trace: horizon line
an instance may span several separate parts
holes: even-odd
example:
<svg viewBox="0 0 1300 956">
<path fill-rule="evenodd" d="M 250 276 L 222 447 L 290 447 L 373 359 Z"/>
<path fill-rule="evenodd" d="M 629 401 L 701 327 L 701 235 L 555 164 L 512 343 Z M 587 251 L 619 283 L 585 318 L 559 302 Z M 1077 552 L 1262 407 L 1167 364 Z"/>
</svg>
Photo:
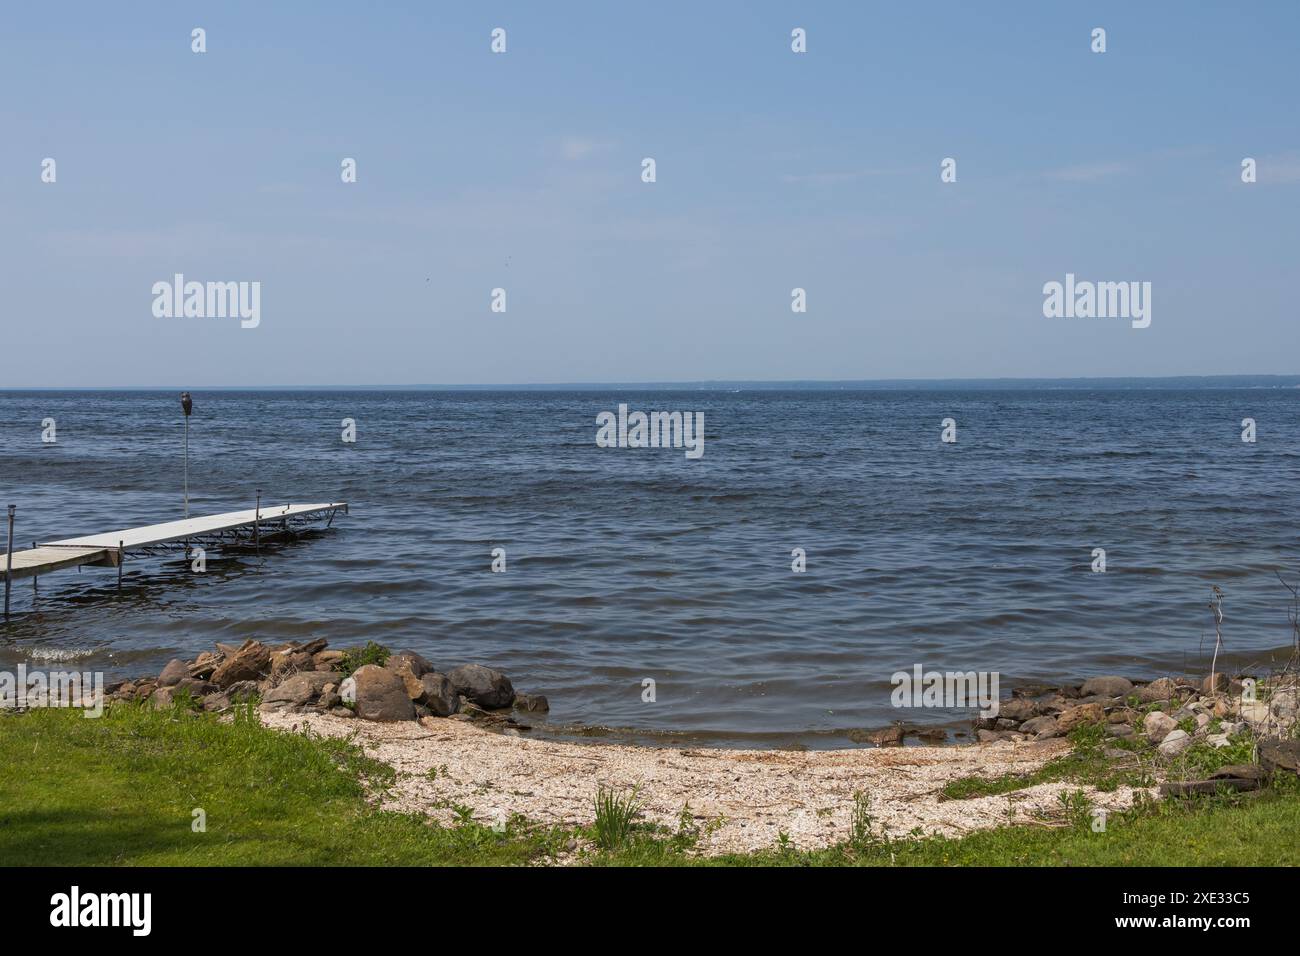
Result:
<svg viewBox="0 0 1300 956">
<path fill-rule="evenodd" d="M 143 392 L 204 389 L 214 391 L 422 391 L 505 390 L 692 389 L 739 386 L 770 389 L 794 387 L 839 388 L 872 386 L 945 385 L 976 385 L 1059 383 L 1092 384 L 1133 382 L 1178 383 L 1225 381 L 1289 380 L 1300 386 L 1300 373 L 1218 373 L 1212 374 L 1035 377 L 1031 376 L 886 378 L 874 379 L 725 379 L 657 380 L 618 382 L 560 382 L 439 384 L 435 383 L 383 384 L 195 385 L 0 386 L 0 392 L 79 391 L 139 391 Z"/>
</svg>

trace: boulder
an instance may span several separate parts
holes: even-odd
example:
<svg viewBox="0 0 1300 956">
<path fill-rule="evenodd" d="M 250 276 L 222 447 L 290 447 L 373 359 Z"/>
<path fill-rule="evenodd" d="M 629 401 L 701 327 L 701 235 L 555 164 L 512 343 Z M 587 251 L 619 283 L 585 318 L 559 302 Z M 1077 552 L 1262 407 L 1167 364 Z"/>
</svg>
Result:
<svg viewBox="0 0 1300 956">
<path fill-rule="evenodd" d="M 1286 720 L 1296 716 L 1300 708 L 1300 696 L 1295 689 L 1288 688 L 1274 693 L 1270 701 L 1270 712 L 1279 719 Z"/>
<path fill-rule="evenodd" d="M 201 680 L 209 680 L 217 667 L 222 661 L 222 655 L 210 652 L 203 652 L 196 657 L 195 661 L 188 665 L 189 676 Z"/>
<path fill-rule="evenodd" d="M 1160 743 L 1171 732 L 1177 728 L 1177 722 L 1170 716 L 1160 711 L 1154 711 L 1146 715 L 1143 721 L 1143 729 L 1151 743 Z"/>
<path fill-rule="evenodd" d="M 374 721 L 414 720 L 415 716 L 414 706 L 401 675 L 373 664 L 361 667 L 342 684 L 345 689 L 350 684 L 355 703 L 355 714 L 361 718 Z M 345 692 L 342 697 L 347 700 Z"/>
<path fill-rule="evenodd" d="M 1056 718 L 1057 726 L 1061 733 L 1068 733 L 1076 727 L 1086 724 L 1103 722 L 1106 718 L 1105 710 L 1100 703 L 1088 703 L 1075 706 L 1064 711 Z"/>
<path fill-rule="evenodd" d="M 1026 720 L 1020 727 L 1020 732 L 1028 735 L 1032 735 L 1037 739 L 1046 739 L 1061 736 L 1061 731 L 1055 718 L 1047 715 L 1043 715 Z"/>
<path fill-rule="evenodd" d="M 409 650 L 402 650 L 391 653 L 384 665 L 387 669 L 400 671 L 405 669 L 410 670 L 417 679 L 435 670 L 429 661 L 417 653 Z"/>
<path fill-rule="evenodd" d="M 259 696 L 261 692 L 258 681 L 252 680 L 243 680 L 234 683 L 225 688 L 225 695 L 233 702 L 245 702 Z"/>
<path fill-rule="evenodd" d="M 295 706 L 300 706 L 319 696 L 326 685 L 332 682 L 335 676 L 328 672 L 302 671 L 289 676 L 265 695 L 264 704 L 289 704 Z"/>
<path fill-rule="evenodd" d="M 339 664 L 346 655 L 344 651 L 338 650 L 322 650 L 313 656 L 314 665 L 317 670 L 336 670 Z"/>
<path fill-rule="evenodd" d="M 209 712 L 220 712 L 230 708 L 231 702 L 228 696 L 224 693 L 221 692 L 210 694 L 203 699 L 202 704 L 203 710 Z"/>
<path fill-rule="evenodd" d="M 997 717 L 1022 722 L 1038 715 L 1042 712 L 1040 705 L 1033 700 L 1026 698 L 1013 698 L 999 704 Z"/>
<path fill-rule="evenodd" d="M 1106 735 L 1115 738 L 1127 738 L 1133 736 L 1135 732 L 1130 725 L 1122 723 L 1109 723 L 1106 727 Z"/>
<path fill-rule="evenodd" d="M 517 693 L 513 704 L 516 709 L 528 712 L 549 712 L 549 704 L 547 696 L 539 694 L 523 694 Z"/>
<path fill-rule="evenodd" d="M 420 677 L 423 692 L 419 700 L 434 716 L 446 717 L 456 712 L 459 705 L 459 698 L 453 684 L 446 675 L 436 672 L 429 672 Z"/>
<path fill-rule="evenodd" d="M 259 679 L 269 672 L 271 662 L 269 650 L 256 640 L 248 640 L 227 657 L 213 672 L 211 681 L 220 687 L 225 688 L 239 681 Z"/>
<path fill-rule="evenodd" d="M 353 710 L 344 706 L 335 706 L 328 711 L 332 716 L 348 719 L 352 719 L 357 716 Z"/>
<path fill-rule="evenodd" d="M 486 666 L 475 664 L 467 664 L 452 669 L 447 675 L 456 691 L 482 707 L 491 709 L 508 707 L 512 704 L 515 694 L 510 680 L 502 673 Z"/>
<path fill-rule="evenodd" d="M 1172 679 L 1165 677 L 1155 680 L 1148 684 L 1137 688 L 1135 693 L 1141 703 L 1151 703 L 1169 700 L 1174 696 L 1178 687 Z"/>
<path fill-rule="evenodd" d="M 164 666 L 157 679 L 158 686 L 167 687 L 174 686 L 181 680 L 191 676 L 188 664 L 180 659 L 172 659 Z"/>
<path fill-rule="evenodd" d="M 1182 729 L 1174 729 L 1164 736 L 1158 748 L 1160 754 L 1168 759 L 1175 758 L 1192 745 L 1193 738 Z"/>
<path fill-rule="evenodd" d="M 1300 741 L 1292 740 L 1260 740 L 1258 747 L 1259 761 L 1261 766 L 1270 771 L 1282 771 L 1300 775 Z"/>
<path fill-rule="evenodd" d="M 904 729 L 900 724 L 869 731 L 865 734 L 864 739 L 878 747 L 891 747 L 902 746 L 904 738 Z"/>
<path fill-rule="evenodd" d="M 1132 681 L 1120 676 L 1101 676 L 1091 678 L 1084 682 L 1080 691 L 1080 697 L 1086 698 L 1091 696 L 1114 697 L 1123 697 L 1132 691 L 1133 687 Z"/>
<path fill-rule="evenodd" d="M 1221 672 L 1219 672 L 1206 677 L 1202 682 L 1201 687 L 1202 694 L 1211 695 L 1226 692 L 1229 686 L 1229 680 L 1227 675 Z"/>
<path fill-rule="evenodd" d="M 314 667 L 313 655 L 293 649 L 271 652 L 271 665 L 270 676 L 274 679 L 290 674 L 302 671 L 311 671 Z"/>
</svg>

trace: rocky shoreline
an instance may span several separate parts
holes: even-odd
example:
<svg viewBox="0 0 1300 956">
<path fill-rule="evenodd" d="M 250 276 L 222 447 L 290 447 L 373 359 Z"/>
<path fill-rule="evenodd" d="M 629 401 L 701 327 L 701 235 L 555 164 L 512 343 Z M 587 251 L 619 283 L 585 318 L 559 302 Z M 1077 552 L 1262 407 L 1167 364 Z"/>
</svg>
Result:
<svg viewBox="0 0 1300 956">
<path fill-rule="evenodd" d="M 325 639 L 268 646 L 252 638 L 239 645 L 216 643 L 214 651 L 201 653 L 193 660 L 172 659 L 157 676 L 113 682 L 105 687 L 111 700 L 146 701 L 158 709 L 184 702 L 208 712 L 223 713 L 238 704 L 258 701 L 261 712 L 330 714 L 342 718 L 381 722 L 410 721 L 431 717 L 479 721 L 508 731 L 530 729 L 514 717 L 514 711 L 542 713 L 550 708 L 544 695 L 518 693 L 507 675 L 481 664 L 465 664 L 440 673 L 416 651 L 391 651 L 374 643 L 350 651 L 330 649 Z"/>
<path fill-rule="evenodd" d="M 480 664 L 464 664 L 442 672 L 414 650 L 392 651 L 374 643 L 348 650 L 331 649 L 324 639 L 269 646 L 251 638 L 239 645 L 221 644 L 191 660 L 172 659 L 157 676 L 110 683 L 109 699 L 147 701 L 159 708 L 181 702 L 218 714 L 244 702 L 257 701 L 262 713 L 318 714 L 383 723 L 434 718 L 475 722 L 490 730 L 513 733 L 532 729 L 516 715 L 549 711 L 545 695 L 519 693 L 505 674 Z M 1181 677 L 1142 681 L 1111 674 L 1055 686 L 1024 684 L 999 703 L 996 713 L 974 719 L 971 731 L 977 744 L 1034 742 L 1066 737 L 1079 727 L 1100 727 L 1106 755 L 1117 759 L 1146 754 L 1167 764 L 1198 743 L 1224 749 L 1247 734 L 1254 740 L 1279 741 L 1291 757 L 1278 757 L 1277 747 L 1265 748 L 1260 761 L 1294 762 L 1294 733 L 1300 708 L 1300 690 L 1295 673 L 1263 677 L 1217 674 L 1202 681 Z M 898 748 L 910 737 L 929 743 L 944 743 L 944 730 L 901 722 L 872 731 L 848 731 L 851 741 Z"/>
</svg>

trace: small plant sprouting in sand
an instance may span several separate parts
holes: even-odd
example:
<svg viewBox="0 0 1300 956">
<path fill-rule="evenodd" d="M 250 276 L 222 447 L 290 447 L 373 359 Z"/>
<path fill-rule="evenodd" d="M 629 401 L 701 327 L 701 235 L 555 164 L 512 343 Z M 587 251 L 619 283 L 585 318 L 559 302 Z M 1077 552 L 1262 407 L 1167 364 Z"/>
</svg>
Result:
<svg viewBox="0 0 1300 956">
<path fill-rule="evenodd" d="M 870 811 L 869 795 L 862 790 L 854 793 L 854 803 L 851 818 L 849 844 L 855 851 L 866 851 L 878 845 L 881 841 L 874 831 L 875 820 Z"/>
<path fill-rule="evenodd" d="M 632 828 L 634 818 L 639 814 L 641 807 L 638 801 L 636 787 L 625 793 L 600 785 L 594 799 L 595 815 L 594 831 L 596 846 L 606 850 L 612 850 L 622 846 L 627 840 Z"/>
<path fill-rule="evenodd" d="M 356 670 L 365 665 L 372 664 L 383 666 L 391 655 L 390 649 L 371 640 L 362 648 L 347 649 L 339 662 L 339 667 L 344 676 L 351 676 Z"/>
<path fill-rule="evenodd" d="M 1092 802 L 1084 791 L 1080 790 L 1064 791 L 1058 795 L 1058 799 L 1062 806 L 1066 818 L 1071 826 L 1083 826 L 1089 822 Z"/>
</svg>

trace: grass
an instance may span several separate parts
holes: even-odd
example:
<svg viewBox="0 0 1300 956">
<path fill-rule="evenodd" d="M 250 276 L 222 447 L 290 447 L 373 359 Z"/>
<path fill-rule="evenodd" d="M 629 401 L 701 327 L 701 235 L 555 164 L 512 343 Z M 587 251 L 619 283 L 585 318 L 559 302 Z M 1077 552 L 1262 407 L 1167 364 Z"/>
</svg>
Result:
<svg viewBox="0 0 1300 956">
<path fill-rule="evenodd" d="M 550 863 L 576 841 L 579 862 L 591 865 L 878 866 L 1025 865 L 1300 865 L 1300 780 L 1281 777 L 1264 791 L 1150 803 L 1108 817 L 1104 832 L 1095 832 L 1089 805 L 1081 790 L 1064 794 L 1059 819 L 1049 825 L 1005 827 L 960 838 L 890 840 L 878 834 L 865 794 L 854 795 L 849 840 L 828 850 L 799 851 L 784 833 L 770 849 L 752 854 L 704 858 L 695 850 L 721 820 L 699 821 L 685 805 L 675 830 L 640 819 L 637 794 L 600 790 L 591 826 L 569 829 L 542 827 L 517 817 L 489 824 L 475 821 L 470 807 L 458 807 L 456 826 L 440 826 L 421 816 L 379 811 L 372 798 L 395 780 L 393 769 L 367 758 L 349 742 L 279 733 L 262 727 L 249 707 L 231 723 L 179 707 L 161 712 L 133 704 L 112 704 L 101 719 L 84 719 L 78 710 L 43 710 L 0 716 L 0 762 L 26 772 L 0 774 L 0 865 L 520 865 Z M 1043 768 L 1053 779 L 1108 782 L 1118 774 L 1100 766 L 1099 732 L 1078 728 L 1075 752 Z M 1189 752 L 1191 762 L 1243 762 L 1231 747 L 1209 754 Z M 984 782 L 988 792 L 1009 792 L 1005 777 Z M 973 796 L 978 785 L 961 781 L 954 789 Z M 197 830 L 196 810 L 201 810 L 205 829 Z"/>
<path fill-rule="evenodd" d="M 343 865 L 514 864 L 530 862 L 555 850 L 558 835 L 540 830 L 499 832 L 472 822 L 453 828 L 434 827 L 420 817 L 376 811 L 366 797 L 392 782 L 395 773 L 345 742 L 277 733 L 262 727 L 248 708 L 229 724 L 179 708 L 162 712 L 138 705 L 113 704 L 100 719 L 84 719 L 78 710 L 45 709 L 0 717 L 0 765 L 26 772 L 0 774 L 0 865 Z M 196 810 L 201 810 L 207 832 L 195 832 Z"/>
<path fill-rule="evenodd" d="M 364 647 L 347 649 L 339 663 L 338 668 L 345 677 L 351 675 L 362 666 L 372 664 L 383 667 L 391 655 L 391 650 L 385 646 L 369 641 Z"/>
<path fill-rule="evenodd" d="M 1086 724 L 1075 728 L 1067 735 L 1074 748 L 1071 752 L 1051 760 L 1035 771 L 1024 774 L 1007 774 L 994 777 L 968 777 L 948 782 L 940 792 L 945 799 L 967 799 L 1008 793 L 1044 783 L 1066 781 L 1087 785 L 1106 792 L 1112 791 L 1123 785 L 1148 786 L 1152 783 L 1151 773 L 1142 763 L 1143 758 L 1135 752 L 1131 760 L 1121 763 L 1104 755 L 1105 748 L 1130 749 L 1133 745 L 1127 738 L 1107 738 L 1102 724 Z"/>
</svg>

